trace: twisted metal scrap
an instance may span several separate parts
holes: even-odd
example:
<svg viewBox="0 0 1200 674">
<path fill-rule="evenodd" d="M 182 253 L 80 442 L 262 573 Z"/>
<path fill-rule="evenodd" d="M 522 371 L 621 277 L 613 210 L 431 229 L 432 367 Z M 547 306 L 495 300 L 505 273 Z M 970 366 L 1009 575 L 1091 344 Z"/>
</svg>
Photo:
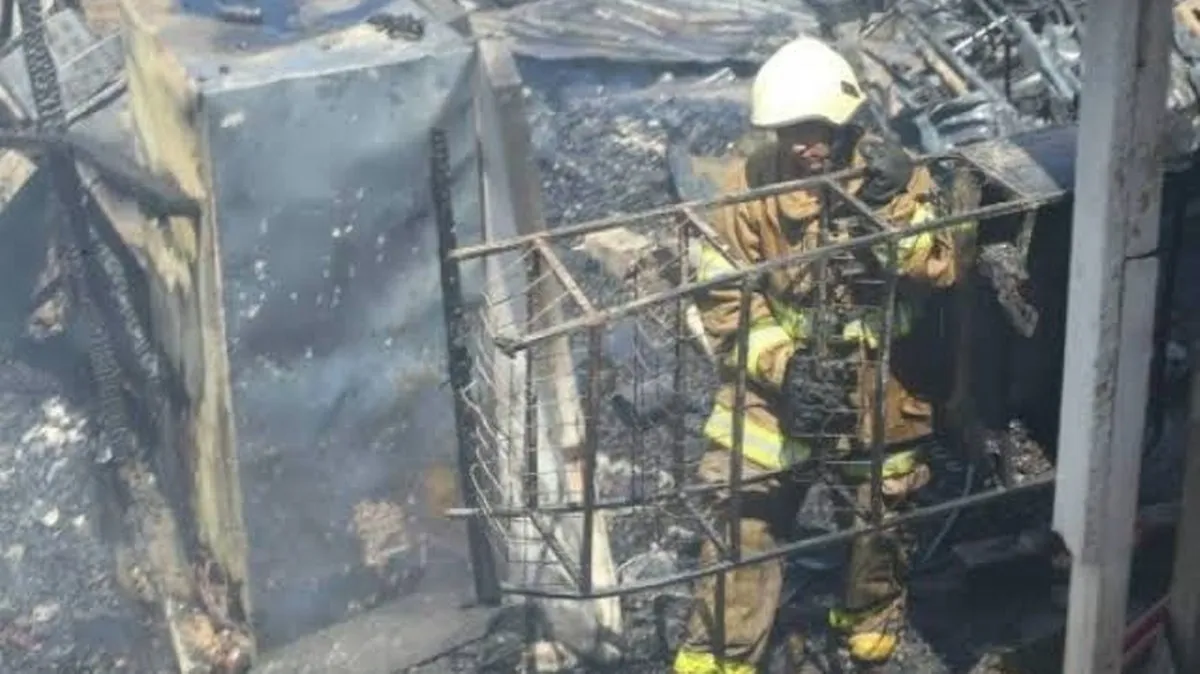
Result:
<svg viewBox="0 0 1200 674">
<path fill-rule="evenodd" d="M 135 447 L 121 390 L 119 365 L 98 311 L 88 291 L 89 285 L 82 251 L 88 249 L 91 237 L 88 213 L 84 207 L 85 191 L 70 155 L 55 147 L 48 147 L 44 157 L 43 169 L 49 172 L 54 189 L 52 193 L 50 209 L 61 223 L 65 216 L 63 248 L 69 282 L 87 327 L 88 356 L 98 391 L 100 431 L 103 444 L 112 447 L 115 455 L 133 456 Z M 58 73 L 46 37 L 44 17 L 38 0 L 16 0 L 24 29 L 19 37 L 29 75 L 37 117 L 36 123 L 39 131 L 61 136 L 67 127 Z"/>
</svg>

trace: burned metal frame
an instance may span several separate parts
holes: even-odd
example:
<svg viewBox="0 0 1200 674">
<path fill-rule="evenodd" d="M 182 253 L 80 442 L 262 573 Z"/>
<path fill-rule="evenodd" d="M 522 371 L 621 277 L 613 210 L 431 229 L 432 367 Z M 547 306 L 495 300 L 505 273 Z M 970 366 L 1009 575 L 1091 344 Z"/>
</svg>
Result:
<svg viewBox="0 0 1200 674">
<path fill-rule="evenodd" d="M 985 124 L 992 128 L 987 137 L 1037 129 L 1024 111 L 1030 100 L 1029 77 L 1035 75 L 1040 82 L 1033 96 L 1045 97 L 1046 113 L 1055 125 L 1073 121 L 1081 86 L 1077 67 L 1048 44 L 1035 26 L 1049 23 L 1072 31 L 1079 38 L 1085 33 L 1078 0 L 1049 0 L 1020 8 L 994 0 L 971 0 L 953 7 L 924 0 L 898 0 L 861 29 L 859 39 L 867 42 L 876 33 L 893 26 L 910 38 L 926 69 L 942 86 L 934 85 L 924 77 L 914 77 L 887 56 L 864 43 L 860 51 L 888 73 L 888 78 L 897 85 L 893 93 L 908 111 L 919 135 L 931 150 L 961 143 L 946 137 L 963 131 L 952 127 Z M 977 29 L 966 35 L 954 34 L 955 41 L 930 29 L 938 15 L 948 12 L 957 18 L 969 14 Z M 1003 65 L 1003 78 L 996 77 L 975 58 L 966 56 L 970 48 L 985 42 L 990 43 L 988 59 Z M 960 112 L 950 112 L 950 118 L 958 120 L 945 129 L 943 122 L 934 119 L 944 104 L 952 111 L 962 105 Z M 1028 66 L 1032 72 L 1014 81 L 1015 59 Z M 985 104 L 991 111 L 967 112 Z M 952 95 L 944 96 L 943 87 Z"/>
<path fill-rule="evenodd" d="M 130 197 L 152 218 L 176 216 L 198 219 L 202 213 L 199 202 L 185 192 L 167 176 L 155 174 L 138 164 L 134 159 L 111 147 L 105 147 L 72 131 L 59 132 L 20 130 L 0 128 L 0 148 L 12 149 L 34 155 L 62 154 L 95 170 L 108 187 L 123 195 Z"/>
<path fill-rule="evenodd" d="M 472 451 L 476 419 L 468 405 L 467 390 L 471 382 L 470 354 L 467 344 L 464 303 L 460 269 L 455 265 L 441 264 L 441 279 L 450 383 L 452 387 L 457 436 L 457 455 L 460 485 L 467 507 L 480 508 L 481 500 L 472 478 L 476 454 Z M 430 135 L 430 187 L 438 238 L 439 255 L 444 259 L 457 247 L 456 223 L 450 200 L 451 181 L 450 162 L 445 132 L 436 128 Z M 467 526 L 468 544 L 477 600 L 485 604 L 497 605 L 501 598 L 496 562 L 482 522 L 473 520 Z"/>
<path fill-rule="evenodd" d="M 551 338 L 587 332 L 588 354 L 585 369 L 585 431 L 583 441 L 583 488 L 578 500 L 545 506 L 527 492 L 522 508 L 480 508 L 480 496 L 467 494 L 467 506 L 448 513 L 475 523 L 485 517 L 499 520 L 569 512 L 582 512 L 584 523 L 578 569 L 569 564 L 571 556 L 551 545 L 577 586 L 564 590 L 499 583 L 503 593 L 555 599 L 592 599 L 617 596 L 663 587 L 716 574 L 719 594 L 727 570 L 830 545 L 1053 484 L 1052 475 L 969 495 L 883 519 L 884 416 L 881 409 L 886 385 L 897 281 L 891 273 L 886 280 L 882 337 L 873 385 L 875 410 L 869 450 L 871 501 L 867 524 L 782 545 L 765 553 L 743 554 L 736 529 L 722 533 L 706 526 L 702 533 L 715 542 L 721 558 L 716 563 L 649 581 L 596 588 L 591 579 L 592 518 L 598 510 L 680 503 L 690 508 L 690 499 L 698 494 L 723 492 L 732 513 L 724 525 L 735 528 L 742 505 L 742 487 L 770 475 L 746 477 L 742 473 L 745 429 L 746 363 L 748 351 L 750 298 L 764 274 L 793 264 L 823 264 L 834 255 L 866 246 L 884 250 L 894 269 L 900 239 L 964 224 L 984 226 L 988 220 L 1029 214 L 1062 198 L 1062 194 L 1025 195 L 964 154 L 953 152 L 917 158 L 921 165 L 948 164 L 968 171 L 997 188 L 1002 200 L 911 225 L 894 226 L 855 196 L 841 184 L 864 175 L 860 168 L 771 185 L 711 199 L 673 205 L 480 244 L 458 247 L 442 246 L 443 269 L 455 269 L 462 262 L 503 254 L 522 253 L 532 285 L 545 267 L 556 278 L 581 315 L 550 326 L 533 323 L 522 332 L 489 335 L 495 347 L 510 356 L 530 350 Z M 741 287 L 734 382 L 735 398 L 728 482 L 686 486 L 681 478 L 670 491 L 617 500 L 597 500 L 594 478 L 600 437 L 595 425 L 600 409 L 601 342 L 605 328 L 616 321 L 673 301 L 678 304 L 697 293 L 720 287 Z M 674 287 L 605 306 L 587 294 L 549 244 L 663 216 L 674 216 L 680 275 Z M 823 228 L 827 233 L 834 209 L 844 209 L 869 225 L 870 233 L 831 242 L 823 234 L 819 247 L 752 264 L 740 263 L 698 214 L 699 210 L 721 207 L 800 190 L 811 190 L 819 194 Z M 734 269 L 708 280 L 689 280 L 686 252 L 693 239 L 711 244 Z M 679 421 L 672 425 L 673 476 L 683 477 L 682 453 L 686 432 Z M 531 403 L 526 409 L 524 438 L 536 438 L 538 418 Z M 454 380 L 456 398 L 466 400 L 471 386 L 460 376 Z M 677 388 L 684 383 L 678 343 L 673 380 Z M 466 417 L 479 411 L 464 405 L 459 427 L 472 423 Z M 461 306 L 447 306 L 447 315 L 461 315 Z M 461 293 L 445 297 L 449 304 L 462 302 Z M 532 396 L 533 377 L 526 377 L 526 396 Z M 452 335 L 463 329 L 458 319 Z M 815 461 L 812 467 L 821 468 L 827 462 Z M 473 450 L 460 446 L 462 456 Z M 439 226 L 452 226 L 439 217 Z"/>
</svg>

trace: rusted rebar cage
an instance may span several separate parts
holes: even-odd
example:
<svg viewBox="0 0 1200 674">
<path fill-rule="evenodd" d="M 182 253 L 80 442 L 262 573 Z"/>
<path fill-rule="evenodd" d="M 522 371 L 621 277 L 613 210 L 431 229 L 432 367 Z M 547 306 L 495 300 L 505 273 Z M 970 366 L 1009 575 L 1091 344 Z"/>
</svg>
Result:
<svg viewBox="0 0 1200 674">
<path fill-rule="evenodd" d="M 461 515 L 487 522 L 493 546 L 509 565 L 558 567 L 550 586 L 537 574 L 504 574 L 503 592 L 566 599 L 610 597 L 665 587 L 775 557 L 808 553 L 869 532 L 928 518 L 1048 483 L 1052 476 L 903 512 L 882 522 L 880 512 L 883 404 L 898 288 L 897 251 L 905 238 L 942 229 L 969 235 L 1000 220 L 1019 221 L 1062 194 L 1024 194 L 960 152 L 918 159 L 934 173 L 994 195 L 987 204 L 954 202 L 950 182 L 945 180 L 937 216 L 913 226 L 889 222 L 853 195 L 851 184 L 863 174 L 855 169 L 679 205 L 444 251 L 443 264 L 454 273 L 466 261 L 482 261 L 488 290 L 476 322 L 451 321 L 451 339 L 469 342 L 457 381 L 471 494 Z M 809 442 L 819 451 L 795 470 L 812 483 L 823 481 L 837 462 L 860 461 L 870 466 L 873 508 L 857 518 L 861 524 L 802 537 L 764 553 L 743 554 L 727 525 L 739 513 L 741 488 L 764 475 L 744 470 L 746 378 L 745 373 L 751 297 L 766 274 L 799 266 L 812 270 L 817 283 L 800 298 L 812 317 L 808 348 L 826 370 L 866 357 L 874 409 L 862 410 L 849 397 L 831 400 Z M 751 264 L 729 251 L 709 223 L 716 208 L 803 190 L 820 200 L 820 246 Z M 734 449 L 728 453 L 727 481 L 700 481 L 696 466 L 710 445 L 701 430 L 712 406 L 712 395 L 722 381 L 735 385 Z M 737 363 L 722 363 L 700 324 L 696 300 L 714 290 L 733 288 L 741 292 Z M 712 563 L 690 562 L 651 573 L 631 571 L 624 563 L 656 548 L 688 549 L 705 536 L 714 542 L 722 557 Z M 595 533 L 598 518 L 609 518 L 618 573 L 596 574 Z M 847 323 L 873 321 L 880 337 L 869 352 L 843 338 Z M 711 279 L 696 276 L 701 245 L 717 251 L 732 269 Z M 709 504 L 715 492 L 728 493 L 733 517 L 712 518 Z M 833 296 L 834 283 L 858 285 L 851 298 Z M 854 420 L 873 419 L 866 444 Z M 582 520 L 567 533 L 564 523 L 571 516 Z"/>
</svg>

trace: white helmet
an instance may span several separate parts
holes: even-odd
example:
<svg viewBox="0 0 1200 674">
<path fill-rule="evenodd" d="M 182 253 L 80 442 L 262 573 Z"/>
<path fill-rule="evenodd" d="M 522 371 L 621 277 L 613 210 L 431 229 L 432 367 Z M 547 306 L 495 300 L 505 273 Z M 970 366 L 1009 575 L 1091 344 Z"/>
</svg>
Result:
<svg viewBox="0 0 1200 674">
<path fill-rule="evenodd" d="M 852 67 L 845 59 L 826 43 L 811 37 L 801 37 L 783 46 L 766 61 L 756 75 L 752 88 L 751 124 L 761 129 L 775 129 L 810 120 L 821 120 L 839 127 L 850 121 L 865 99 Z"/>
</svg>

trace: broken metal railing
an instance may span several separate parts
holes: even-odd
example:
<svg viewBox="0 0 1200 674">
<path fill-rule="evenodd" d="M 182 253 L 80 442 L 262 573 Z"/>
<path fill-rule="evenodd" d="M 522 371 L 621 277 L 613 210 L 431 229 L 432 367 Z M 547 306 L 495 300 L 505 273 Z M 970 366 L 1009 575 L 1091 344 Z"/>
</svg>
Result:
<svg viewBox="0 0 1200 674">
<path fill-rule="evenodd" d="M 1003 219 L 1022 218 L 1063 197 L 1062 193 L 1023 194 L 988 168 L 957 152 L 918 158 L 919 165 L 968 172 L 1001 196 L 989 204 L 954 211 L 914 226 L 896 226 L 856 198 L 850 185 L 864 174 L 857 168 L 707 199 L 473 245 L 442 247 L 443 278 L 459 277 L 458 266 L 472 260 L 512 271 L 502 288 L 487 288 L 483 304 L 508 306 L 515 319 L 505 326 L 483 320 L 473 333 L 467 327 L 464 293 L 458 282 L 445 286 L 448 336 L 460 434 L 460 455 L 466 506 L 449 513 L 476 525 L 486 521 L 492 537 L 511 537 L 513 520 L 529 521 L 570 577 L 561 588 L 488 578 L 505 593 L 556 599 L 588 599 L 616 596 L 670 586 L 766 560 L 810 551 L 1053 484 L 1052 474 L 883 518 L 881 512 L 884 449 L 883 412 L 896 288 L 896 253 L 900 239 L 964 225 L 982 227 Z M 764 276 L 797 264 L 823 269 L 864 251 L 884 250 L 887 270 L 877 282 L 882 291 L 883 338 L 875 350 L 873 425 L 868 449 L 872 498 L 866 526 L 855 526 L 797 540 L 764 552 L 742 552 L 734 526 L 741 511 L 744 488 L 771 475 L 743 474 L 750 296 Z M 690 406 L 683 397 L 716 387 L 711 358 L 689 358 L 683 327 L 684 305 L 705 292 L 740 287 L 732 451 L 728 452 L 728 479 L 691 483 L 696 453 L 708 446 L 689 420 L 708 411 L 708 405 Z M 592 576 L 591 516 L 602 510 L 678 517 L 721 552 L 716 562 L 646 579 L 621 579 L 614 585 L 597 585 Z M 536 447 L 546 439 L 539 426 L 547 417 L 535 365 L 544 345 L 557 338 L 569 339 L 580 356 L 575 363 L 585 391 L 582 447 L 558 448 L 581 456 L 581 489 L 550 504 L 542 498 Z M 709 210 L 799 191 L 819 194 L 822 245 L 749 265 L 728 252 L 700 214 Z M 659 265 L 660 287 L 641 290 L 636 271 L 620 279 L 597 280 L 586 268 L 595 262 L 578 258 L 579 240 L 650 222 L 647 236 L 674 250 Z M 654 348 L 665 371 L 667 433 L 652 437 L 644 428 L 606 427 L 603 400 L 624 377 L 644 385 Z M 545 523 L 561 513 L 581 513 L 585 520 L 577 556 L 567 553 Z M 545 325 L 544 308 L 532 296 L 543 279 L 554 277 L 565 291 L 559 301 L 570 310 L 558 324 Z M 691 278 L 695 246 L 704 243 L 717 251 L 734 270 L 706 279 Z M 724 493 L 731 516 L 722 528 L 705 521 L 703 496 Z M 522 376 L 507 379 L 510 388 L 498 387 L 495 355 L 524 356 Z M 524 400 L 521 418 L 499 418 L 485 399 Z M 816 477 L 839 462 L 819 453 L 799 470 Z M 625 333 L 634 346 L 627 352 L 605 351 Z M 472 552 L 477 569 L 488 575 L 495 560 Z M 524 456 L 523 480 L 512 480 L 510 464 Z M 826 297 L 826 275 L 820 274 L 816 298 Z M 453 229 L 452 216 L 438 218 L 442 229 Z M 628 488 L 610 475 L 629 476 Z M 628 469 L 611 468 L 622 461 Z"/>
</svg>

